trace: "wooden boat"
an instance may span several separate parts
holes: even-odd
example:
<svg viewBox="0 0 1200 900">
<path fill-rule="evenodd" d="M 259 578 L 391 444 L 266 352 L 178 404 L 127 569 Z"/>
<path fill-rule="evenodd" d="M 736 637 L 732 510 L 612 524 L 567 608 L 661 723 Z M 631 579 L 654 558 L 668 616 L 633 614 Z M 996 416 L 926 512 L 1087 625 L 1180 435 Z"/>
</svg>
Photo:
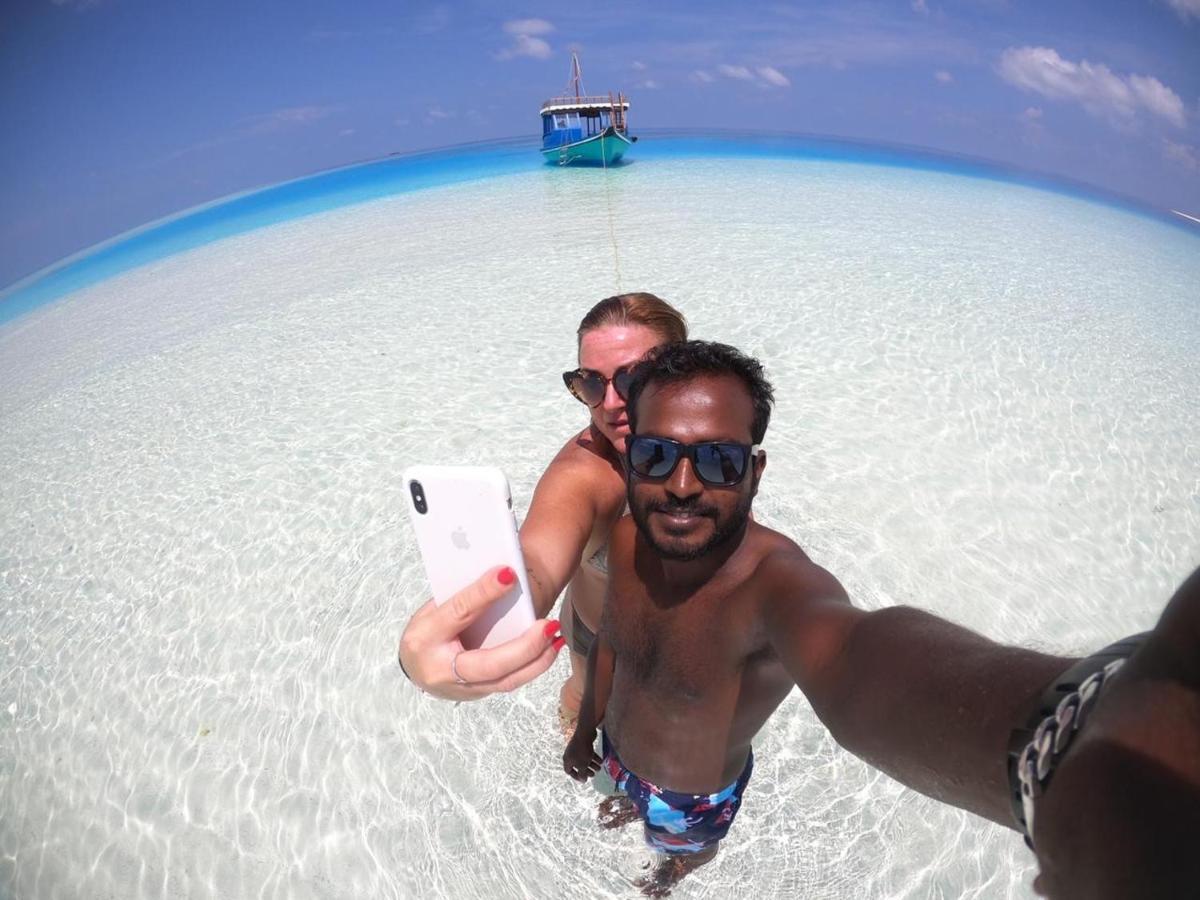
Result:
<svg viewBox="0 0 1200 900">
<path fill-rule="evenodd" d="M 605 166 L 618 162 L 637 137 L 628 137 L 627 118 L 630 100 L 620 93 L 603 96 L 588 96 L 582 87 L 581 69 L 577 55 L 572 53 L 571 71 L 566 94 L 548 99 L 542 104 L 543 142 L 541 152 L 548 163 Z"/>
</svg>

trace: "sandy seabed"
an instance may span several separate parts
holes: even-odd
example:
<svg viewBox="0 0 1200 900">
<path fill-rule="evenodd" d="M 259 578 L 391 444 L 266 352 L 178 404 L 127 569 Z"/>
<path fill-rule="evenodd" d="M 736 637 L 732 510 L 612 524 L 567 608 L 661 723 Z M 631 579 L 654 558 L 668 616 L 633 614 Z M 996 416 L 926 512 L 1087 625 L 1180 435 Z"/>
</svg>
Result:
<svg viewBox="0 0 1200 900">
<path fill-rule="evenodd" d="M 619 290 L 653 290 L 685 311 L 695 336 L 733 343 L 764 361 L 778 397 L 756 517 L 795 538 L 866 607 L 913 603 L 1001 640 L 1077 654 L 1151 625 L 1173 587 L 1200 559 L 1200 445 L 1194 413 L 1200 390 L 1200 243 L 1180 230 L 1095 203 L 983 179 L 832 162 L 685 160 L 636 163 L 614 172 L 545 170 L 391 197 L 236 236 L 117 276 L 0 327 L 0 897 L 624 898 L 646 857 L 638 828 L 603 833 L 594 824 L 595 794 L 562 775 L 554 706 L 567 661 L 518 694 L 462 707 L 424 699 L 402 679 L 393 660 L 398 632 L 426 592 L 398 473 L 413 462 L 500 464 L 522 513 L 544 464 L 584 417 L 557 374 L 574 365 L 574 328 L 590 304 Z M 912 793 L 836 747 L 797 692 L 763 729 L 744 806 L 719 858 L 677 888 L 676 897 L 1031 897 L 1032 859 L 1016 834 Z"/>
</svg>

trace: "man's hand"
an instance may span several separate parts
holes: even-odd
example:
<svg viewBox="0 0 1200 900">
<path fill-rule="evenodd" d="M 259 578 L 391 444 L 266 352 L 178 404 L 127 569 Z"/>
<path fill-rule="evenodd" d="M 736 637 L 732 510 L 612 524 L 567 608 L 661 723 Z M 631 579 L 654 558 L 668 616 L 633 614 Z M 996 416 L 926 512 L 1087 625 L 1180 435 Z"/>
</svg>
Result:
<svg viewBox="0 0 1200 900">
<path fill-rule="evenodd" d="M 1037 803 L 1034 840 L 1040 871 L 1035 890 L 1056 900 L 1194 896 L 1200 881 L 1200 622 L 1200 573 L 1198 569 L 1176 593 L 1150 637 L 1130 658 L 1101 697 L 1082 731 L 1059 765 L 1045 794 Z"/>
<path fill-rule="evenodd" d="M 594 776 L 599 769 L 602 762 L 600 758 L 594 751 L 596 733 L 594 729 L 587 731 L 578 728 L 567 746 L 563 756 L 563 763 L 565 772 L 574 779 L 582 783 Z"/>
<path fill-rule="evenodd" d="M 511 589 L 514 573 L 506 567 L 496 567 L 439 606 L 430 600 L 412 616 L 400 640 L 398 656 L 401 667 L 417 687 L 435 697 L 460 701 L 480 699 L 493 693 L 512 691 L 537 677 L 550 667 L 565 642 L 558 634 L 560 624 L 554 620 L 538 620 L 523 635 L 496 647 L 484 650 L 465 650 L 459 635 L 493 603 Z"/>
</svg>

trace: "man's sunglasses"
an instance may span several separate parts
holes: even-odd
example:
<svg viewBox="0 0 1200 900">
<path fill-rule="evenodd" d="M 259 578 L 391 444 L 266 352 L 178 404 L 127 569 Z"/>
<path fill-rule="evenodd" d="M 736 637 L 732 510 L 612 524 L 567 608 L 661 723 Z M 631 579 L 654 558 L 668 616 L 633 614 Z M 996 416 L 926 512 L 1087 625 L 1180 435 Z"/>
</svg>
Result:
<svg viewBox="0 0 1200 900">
<path fill-rule="evenodd" d="M 593 370 L 581 368 L 563 373 L 564 383 L 573 396 L 590 407 L 599 406 L 603 401 L 610 382 L 621 400 L 628 400 L 628 391 L 633 379 L 632 367 L 623 367 L 616 370 L 611 379 Z"/>
<path fill-rule="evenodd" d="M 671 475 L 683 457 L 690 459 L 694 473 L 704 483 L 711 486 L 732 486 L 742 481 L 761 446 L 757 444 L 753 445 L 723 441 L 686 444 L 660 437 L 634 435 L 626 438 L 626 456 L 629 471 L 642 479 L 664 479 Z"/>
</svg>

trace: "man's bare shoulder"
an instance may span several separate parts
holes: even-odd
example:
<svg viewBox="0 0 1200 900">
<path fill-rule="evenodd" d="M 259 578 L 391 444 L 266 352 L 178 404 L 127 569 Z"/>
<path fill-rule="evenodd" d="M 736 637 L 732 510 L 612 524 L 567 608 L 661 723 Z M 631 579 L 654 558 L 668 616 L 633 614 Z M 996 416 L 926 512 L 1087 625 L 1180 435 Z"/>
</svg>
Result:
<svg viewBox="0 0 1200 900">
<path fill-rule="evenodd" d="M 865 613 L 853 607 L 844 588 L 833 574 L 811 560 L 805 552 L 791 540 L 779 535 L 768 543 L 754 574 L 756 607 L 763 638 L 773 649 L 796 682 L 807 693 L 812 690 L 836 659 L 854 625 Z"/>
<path fill-rule="evenodd" d="M 752 536 L 755 540 L 756 562 L 752 577 L 757 594 L 774 605 L 805 605 L 819 601 L 850 602 L 847 593 L 835 576 L 812 560 L 794 540 L 757 523 L 752 523 Z"/>
</svg>

